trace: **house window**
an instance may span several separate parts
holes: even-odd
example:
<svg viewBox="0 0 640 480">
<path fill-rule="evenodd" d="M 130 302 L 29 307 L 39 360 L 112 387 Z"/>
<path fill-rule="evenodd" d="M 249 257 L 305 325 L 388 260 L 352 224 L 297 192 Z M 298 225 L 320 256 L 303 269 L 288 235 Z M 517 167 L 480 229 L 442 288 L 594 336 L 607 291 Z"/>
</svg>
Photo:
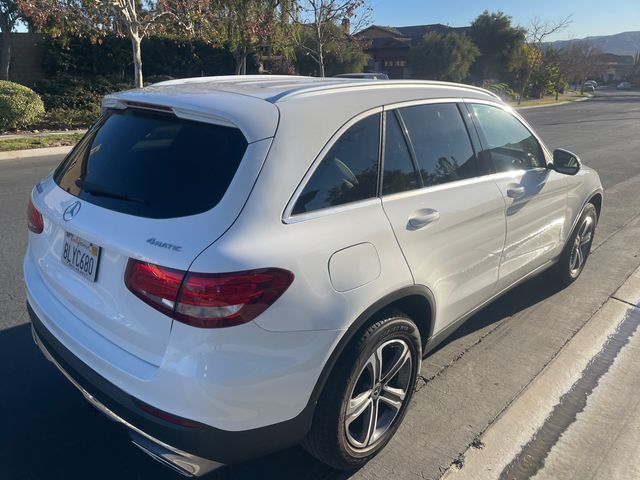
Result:
<svg viewBox="0 0 640 480">
<path fill-rule="evenodd" d="M 406 65 L 406 61 L 404 60 L 385 60 L 384 63 L 384 67 L 405 67 Z"/>
</svg>

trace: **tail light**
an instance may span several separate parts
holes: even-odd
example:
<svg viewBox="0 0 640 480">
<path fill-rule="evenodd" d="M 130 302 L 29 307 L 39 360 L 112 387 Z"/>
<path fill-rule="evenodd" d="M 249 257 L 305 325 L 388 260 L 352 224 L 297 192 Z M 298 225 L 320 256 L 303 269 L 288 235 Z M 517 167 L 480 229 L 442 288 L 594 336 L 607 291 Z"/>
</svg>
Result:
<svg viewBox="0 0 640 480">
<path fill-rule="evenodd" d="M 272 268 L 217 274 L 186 272 L 130 259 L 125 274 L 125 284 L 129 290 L 149 305 L 179 321 L 194 326 L 204 328 L 219 328 L 237 325 L 253 320 L 277 300 L 291 284 L 294 277 L 291 272 L 277 268 Z"/>
<path fill-rule="evenodd" d="M 29 199 L 28 208 L 28 229 L 34 233 L 39 234 L 43 232 L 44 226 L 43 218 L 40 212 L 34 206 L 31 199 Z"/>
</svg>

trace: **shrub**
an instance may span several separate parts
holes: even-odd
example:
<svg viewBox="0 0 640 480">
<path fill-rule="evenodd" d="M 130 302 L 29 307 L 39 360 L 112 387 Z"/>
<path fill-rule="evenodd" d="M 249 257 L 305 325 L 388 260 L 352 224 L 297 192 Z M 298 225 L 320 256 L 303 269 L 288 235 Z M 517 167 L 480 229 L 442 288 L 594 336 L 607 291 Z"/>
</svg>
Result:
<svg viewBox="0 0 640 480">
<path fill-rule="evenodd" d="M 0 81 L 0 130 L 12 129 L 25 127 L 37 121 L 44 113 L 44 106 L 40 97 L 32 90 L 22 85 L 7 81 Z"/>
<path fill-rule="evenodd" d="M 75 109 L 79 110 L 99 108 L 103 96 L 111 92 L 132 88 L 132 84 L 122 81 L 114 81 L 104 77 L 83 78 L 64 74 L 38 81 L 34 86 L 34 90 L 40 94 L 47 110 L 58 109 Z"/>
<path fill-rule="evenodd" d="M 92 107 L 77 109 L 55 108 L 47 112 L 43 118 L 41 128 L 46 129 L 60 130 L 81 128 L 85 128 L 95 122 L 100 113 L 100 106 L 92 106 Z"/>
</svg>

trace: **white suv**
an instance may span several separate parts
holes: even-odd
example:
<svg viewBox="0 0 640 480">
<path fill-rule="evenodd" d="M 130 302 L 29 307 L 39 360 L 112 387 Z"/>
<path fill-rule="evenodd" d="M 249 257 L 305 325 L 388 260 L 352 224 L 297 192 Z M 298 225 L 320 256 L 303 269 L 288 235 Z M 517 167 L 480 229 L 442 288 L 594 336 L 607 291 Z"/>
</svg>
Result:
<svg viewBox="0 0 640 480">
<path fill-rule="evenodd" d="M 384 447 L 400 424 L 411 397 L 423 356 L 474 312 L 524 279 L 553 266 L 558 281 L 568 284 L 580 274 L 587 258 L 603 200 L 598 175 L 565 150 L 549 151 L 522 118 L 490 92 L 468 86 L 434 82 L 321 79 L 294 77 L 221 77 L 170 81 L 105 97 L 102 116 L 55 171 L 34 187 L 29 204 L 29 242 L 23 266 L 35 341 L 47 356 L 96 408 L 127 427 L 136 446 L 182 473 L 200 475 L 222 464 L 236 463 L 299 443 L 319 459 L 342 470 L 359 467 Z"/>
</svg>

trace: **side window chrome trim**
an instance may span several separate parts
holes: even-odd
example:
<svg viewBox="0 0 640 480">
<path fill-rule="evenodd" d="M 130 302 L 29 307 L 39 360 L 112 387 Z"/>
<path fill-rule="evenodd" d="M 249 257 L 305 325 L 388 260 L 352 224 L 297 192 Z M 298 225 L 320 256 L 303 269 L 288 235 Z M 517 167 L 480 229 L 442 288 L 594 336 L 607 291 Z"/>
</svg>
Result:
<svg viewBox="0 0 640 480">
<path fill-rule="evenodd" d="M 470 107 L 473 104 L 480 104 L 489 105 L 501 109 L 512 116 L 521 123 L 538 142 L 542 149 L 545 157 L 545 163 L 547 164 L 551 163 L 552 155 L 551 151 L 528 122 L 512 107 L 506 104 L 487 100 L 465 98 L 462 102 Z M 477 128 L 481 129 L 481 127 L 474 118 L 473 121 Z M 473 111 L 469 109 L 471 114 L 473 119 Z M 539 169 L 544 167 L 535 167 Z"/>
<path fill-rule="evenodd" d="M 366 199 L 350 202 L 345 204 L 322 208 L 314 211 L 292 215 L 283 219 L 284 224 L 294 224 L 321 217 L 338 214 L 347 211 L 363 208 L 377 204 L 381 204 L 381 199 L 377 196 Z"/>
<path fill-rule="evenodd" d="M 402 192 L 387 194 L 381 196 L 383 201 L 388 201 L 419 195 L 450 189 L 464 187 L 464 186 L 484 182 L 492 182 L 500 178 L 507 177 L 519 172 L 524 172 L 524 170 L 514 170 L 509 172 L 490 173 L 485 175 L 462 179 L 444 183 L 437 185 L 427 186 Z M 505 175 L 507 173 L 510 175 Z"/>
<path fill-rule="evenodd" d="M 284 210 L 282 217 L 283 224 L 291 224 L 335 213 L 370 204 L 376 203 L 380 200 L 378 196 L 341 205 L 323 208 L 306 213 L 292 215 L 293 209 L 300 195 L 306 186 L 309 180 L 322 161 L 333 146 L 342 136 L 348 129 L 358 122 L 366 118 L 377 114 L 381 116 L 384 107 L 375 107 L 375 108 L 365 111 L 353 117 L 339 128 L 331 137 L 316 157 L 295 190 L 288 202 Z M 378 145 L 378 158 L 380 151 L 380 145 Z"/>
</svg>

